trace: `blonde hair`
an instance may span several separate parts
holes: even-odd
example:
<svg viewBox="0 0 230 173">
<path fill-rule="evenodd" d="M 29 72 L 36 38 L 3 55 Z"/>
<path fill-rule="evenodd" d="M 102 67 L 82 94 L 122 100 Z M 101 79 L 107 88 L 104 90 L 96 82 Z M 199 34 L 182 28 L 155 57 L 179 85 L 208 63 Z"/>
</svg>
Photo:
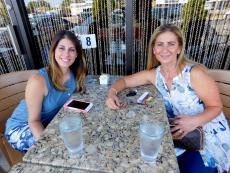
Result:
<svg viewBox="0 0 230 173">
<path fill-rule="evenodd" d="M 184 41 L 184 37 L 180 29 L 176 26 L 172 24 L 166 24 L 158 27 L 151 36 L 149 43 L 148 52 L 147 69 L 149 70 L 158 66 L 160 63 L 156 58 L 155 54 L 153 52 L 153 48 L 156 42 L 157 37 L 161 34 L 167 32 L 171 32 L 175 34 L 177 38 L 181 51 L 178 55 L 177 59 L 177 63 L 176 68 L 178 73 L 181 73 L 182 70 L 184 65 L 187 63 L 194 63 L 194 62 L 187 59 L 184 54 L 185 45 Z"/>
<path fill-rule="evenodd" d="M 70 40 L 75 46 L 77 53 L 77 57 L 74 62 L 70 67 L 70 69 L 73 73 L 76 80 L 78 84 L 77 92 L 83 91 L 81 90 L 84 89 L 84 82 L 87 70 L 86 66 L 86 62 L 82 51 L 82 47 L 79 40 L 78 39 L 75 35 L 75 34 L 70 31 L 65 30 L 61 30 L 55 34 L 54 38 L 53 38 L 49 54 L 50 62 L 49 66 L 48 67 L 48 73 L 51 80 L 53 84 L 56 89 L 62 91 L 66 91 L 66 88 L 65 88 L 61 79 L 63 78 L 63 74 L 58 64 L 55 59 L 55 51 L 59 42 L 63 39 L 65 38 Z"/>
</svg>

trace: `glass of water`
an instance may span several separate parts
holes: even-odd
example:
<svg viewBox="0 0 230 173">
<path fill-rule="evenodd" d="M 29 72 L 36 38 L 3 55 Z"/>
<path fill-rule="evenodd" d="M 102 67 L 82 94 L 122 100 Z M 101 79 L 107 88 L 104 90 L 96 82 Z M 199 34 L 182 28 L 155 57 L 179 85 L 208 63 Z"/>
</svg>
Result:
<svg viewBox="0 0 230 173">
<path fill-rule="evenodd" d="M 83 142 L 82 127 L 82 121 L 80 117 L 78 116 L 71 116 L 67 117 L 64 117 L 59 124 L 59 127 L 60 133 L 65 145 L 69 152 L 73 154 L 77 154 L 82 152 L 84 146 Z"/>
<path fill-rule="evenodd" d="M 139 130 L 140 136 L 140 151 L 142 159 L 147 162 L 154 162 L 157 157 L 158 153 L 159 152 L 162 140 L 165 133 L 165 127 L 164 123 L 160 122 L 142 122 L 141 121 Z"/>
</svg>

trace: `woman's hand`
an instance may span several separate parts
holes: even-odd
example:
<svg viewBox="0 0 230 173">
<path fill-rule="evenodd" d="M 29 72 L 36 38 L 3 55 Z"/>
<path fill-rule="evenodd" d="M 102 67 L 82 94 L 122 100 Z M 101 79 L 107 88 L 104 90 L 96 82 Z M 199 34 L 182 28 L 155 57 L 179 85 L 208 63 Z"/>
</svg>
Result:
<svg viewBox="0 0 230 173">
<path fill-rule="evenodd" d="M 120 109 L 120 108 L 122 104 L 118 97 L 115 95 L 111 95 L 113 96 L 108 96 L 106 100 L 106 105 L 111 109 Z"/>
<path fill-rule="evenodd" d="M 173 139 L 181 139 L 188 133 L 192 131 L 198 126 L 197 117 L 193 116 L 194 117 L 190 116 L 188 116 L 182 115 L 184 116 L 180 115 L 182 116 L 177 116 L 174 121 L 174 125 L 175 125 L 172 129 L 171 127 L 172 136 L 173 134 Z"/>
<path fill-rule="evenodd" d="M 110 88 L 109 93 L 108 91 L 108 96 L 106 100 L 106 105 L 111 109 L 119 109 L 127 106 L 127 104 L 121 102 L 119 98 L 117 96 L 117 92 L 114 88 Z"/>
<path fill-rule="evenodd" d="M 155 77 L 155 70 L 146 70 L 134 74 L 132 75 L 126 76 L 120 79 L 114 83 L 111 87 L 108 92 L 108 96 L 106 100 L 106 104 L 109 108 L 114 109 L 119 109 L 127 107 L 127 103 L 122 103 L 117 96 L 117 93 L 125 89 L 126 88 L 130 88 L 142 85 L 149 84 L 154 84 L 155 82 L 154 75 Z"/>
</svg>

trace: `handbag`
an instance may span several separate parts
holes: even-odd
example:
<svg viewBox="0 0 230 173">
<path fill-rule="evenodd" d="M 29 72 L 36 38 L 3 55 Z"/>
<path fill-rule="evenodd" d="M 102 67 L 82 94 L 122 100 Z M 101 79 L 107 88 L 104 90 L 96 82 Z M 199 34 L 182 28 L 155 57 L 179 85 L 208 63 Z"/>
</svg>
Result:
<svg viewBox="0 0 230 173">
<path fill-rule="evenodd" d="M 173 139 L 174 145 L 175 147 L 184 149 L 189 150 L 196 151 L 201 150 L 203 149 L 204 137 L 204 133 L 202 127 L 198 127 L 192 131 L 188 133 L 181 139 Z M 175 126 L 173 118 L 169 118 L 169 121 L 170 127 Z"/>
</svg>

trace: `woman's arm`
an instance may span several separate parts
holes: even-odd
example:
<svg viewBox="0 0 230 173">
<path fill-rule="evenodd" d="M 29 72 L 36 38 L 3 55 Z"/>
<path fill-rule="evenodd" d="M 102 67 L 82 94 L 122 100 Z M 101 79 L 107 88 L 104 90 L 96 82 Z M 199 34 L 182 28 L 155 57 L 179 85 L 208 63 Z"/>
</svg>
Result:
<svg viewBox="0 0 230 173">
<path fill-rule="evenodd" d="M 205 106 L 204 112 L 199 113 L 195 116 L 183 116 L 185 115 L 178 116 L 175 122 L 178 125 L 173 128 L 172 127 L 172 131 L 179 131 L 174 134 L 174 138 L 176 136 L 180 136 L 180 138 L 187 134 L 189 132 L 195 129 L 196 127 L 205 125 L 207 123 L 219 115 L 219 114 L 222 110 L 222 104 L 217 86 L 214 80 L 209 76 L 205 70 L 198 66 L 197 66 L 192 69 L 191 76 L 191 84 L 197 95 L 203 102 Z M 181 137 L 180 132 L 184 132 Z"/>
<path fill-rule="evenodd" d="M 122 105 L 122 104 L 118 97 L 117 98 L 117 93 L 125 89 L 126 88 L 134 87 L 147 84 L 154 84 L 155 82 L 155 70 L 146 70 L 134 74 L 132 75 L 126 76 L 119 80 L 114 83 L 111 87 L 108 92 L 108 96 L 106 102 L 106 104 L 109 108 L 114 109 L 120 109 Z"/>
<path fill-rule="evenodd" d="M 207 123 L 218 116 L 222 110 L 222 104 L 218 88 L 215 82 L 208 74 L 208 73 L 201 68 L 199 67 L 194 67 L 191 73 L 191 80 L 192 86 L 199 98 L 204 102 L 205 108 L 204 112 L 201 113 L 196 116 L 197 121 L 199 126 L 205 125 Z"/>
<path fill-rule="evenodd" d="M 40 136 L 44 128 L 41 122 L 41 109 L 44 96 L 48 93 L 44 78 L 41 75 L 37 74 L 33 74 L 29 79 L 26 88 L 25 94 L 25 98 L 28 110 L 28 120 L 29 126 L 35 138 L 35 139 L 39 139 Z"/>
</svg>

